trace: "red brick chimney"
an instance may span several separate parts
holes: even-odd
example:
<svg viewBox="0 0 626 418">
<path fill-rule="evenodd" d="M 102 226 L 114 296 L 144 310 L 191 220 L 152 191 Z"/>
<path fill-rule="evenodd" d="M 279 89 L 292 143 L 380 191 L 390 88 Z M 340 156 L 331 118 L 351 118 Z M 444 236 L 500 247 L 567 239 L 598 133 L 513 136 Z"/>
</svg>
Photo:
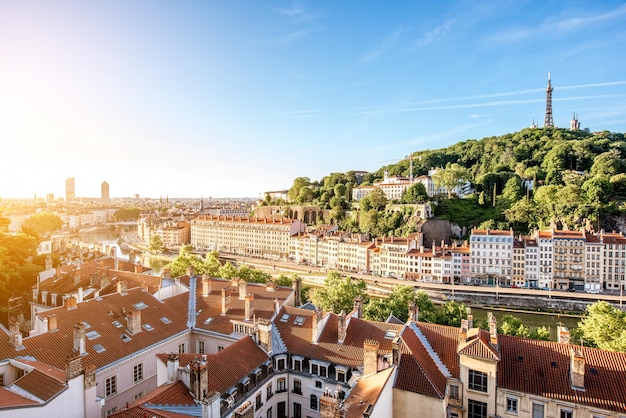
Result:
<svg viewBox="0 0 626 418">
<path fill-rule="evenodd" d="M 126 318 L 127 324 L 127 328 L 130 334 L 133 335 L 141 332 L 141 311 L 137 310 L 129 313 L 129 314 Z"/>
<path fill-rule="evenodd" d="M 379 342 L 375 340 L 370 339 L 366 339 L 363 344 L 363 363 L 364 367 L 363 372 L 363 376 L 365 377 L 369 375 L 374 374 L 378 371 L 378 356 Z"/>
</svg>

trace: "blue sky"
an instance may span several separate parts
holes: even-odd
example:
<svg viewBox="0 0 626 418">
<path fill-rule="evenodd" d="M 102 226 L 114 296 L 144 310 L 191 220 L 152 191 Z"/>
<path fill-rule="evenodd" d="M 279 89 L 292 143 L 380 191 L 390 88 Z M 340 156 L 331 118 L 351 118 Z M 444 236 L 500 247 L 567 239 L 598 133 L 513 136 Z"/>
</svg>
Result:
<svg viewBox="0 0 626 418">
<path fill-rule="evenodd" d="M 258 197 L 264 191 L 288 188 L 295 177 L 304 176 L 316 180 L 331 172 L 377 169 L 418 150 L 441 148 L 459 141 L 520 131 L 536 120 L 543 125 L 547 72 L 552 72 L 554 123 L 565 128 L 576 111 L 583 128 L 624 132 L 626 124 L 626 3 L 614 1 L 407 1 L 387 2 L 289 1 L 54 1 L 3 0 L 0 4 L 0 151 L 4 157 L 0 169 L 0 197 L 27 197 L 52 193 L 63 197 L 65 177 L 76 177 L 76 195 L 98 197 L 102 180 L 110 184 L 112 196 L 187 197 Z"/>
</svg>

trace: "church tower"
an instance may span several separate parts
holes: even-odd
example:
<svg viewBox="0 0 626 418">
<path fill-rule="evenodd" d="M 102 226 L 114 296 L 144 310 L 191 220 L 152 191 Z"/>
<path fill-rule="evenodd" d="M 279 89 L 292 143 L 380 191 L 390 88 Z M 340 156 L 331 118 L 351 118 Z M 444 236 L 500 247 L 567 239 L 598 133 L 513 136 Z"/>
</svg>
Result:
<svg viewBox="0 0 626 418">
<path fill-rule="evenodd" d="M 552 93 L 553 89 L 551 83 L 550 73 L 548 73 L 548 83 L 546 91 L 546 111 L 544 123 L 544 127 L 554 127 L 553 121 L 552 110 Z"/>
<path fill-rule="evenodd" d="M 575 113 L 574 112 L 572 120 L 570 122 L 570 130 L 575 131 L 581 130 L 580 129 L 580 123 L 578 119 L 578 115 Z"/>
</svg>

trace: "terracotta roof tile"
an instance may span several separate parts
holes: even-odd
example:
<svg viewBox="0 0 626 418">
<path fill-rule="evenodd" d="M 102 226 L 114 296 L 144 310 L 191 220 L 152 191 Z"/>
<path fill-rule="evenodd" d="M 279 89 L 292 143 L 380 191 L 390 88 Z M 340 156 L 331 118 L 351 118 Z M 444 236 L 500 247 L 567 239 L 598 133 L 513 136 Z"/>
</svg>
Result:
<svg viewBox="0 0 626 418">
<path fill-rule="evenodd" d="M 0 387 L 0 412 L 4 408 L 12 408 L 20 406 L 36 405 L 38 402 L 21 396 L 11 391 L 4 387 Z"/>
<path fill-rule="evenodd" d="M 152 391 L 130 404 L 129 407 L 133 407 L 145 405 L 183 405 L 192 406 L 197 403 L 191 394 L 188 388 L 182 381 L 179 380 L 172 384 L 165 384 Z M 182 363 L 180 367 L 184 367 Z"/>
<path fill-rule="evenodd" d="M 626 412 L 626 353 L 612 352 L 592 348 L 499 335 L 501 358 L 498 367 L 498 386 L 507 389 L 590 406 L 613 411 Z M 573 346 L 581 351 L 585 359 L 584 391 L 572 389 L 570 379 L 570 350 Z"/>
<path fill-rule="evenodd" d="M 75 323 L 83 322 L 90 325 L 86 332 L 95 331 L 98 335 L 92 339 L 85 338 L 85 346 L 87 354 L 82 357 L 83 364 L 94 364 L 96 368 L 100 368 L 140 350 L 187 330 L 187 292 L 159 301 L 147 292 L 143 292 L 139 289 L 129 289 L 126 295 L 113 294 L 78 304 L 72 311 L 62 307 L 38 313 L 39 317 L 47 317 L 53 314 L 57 316 L 57 330 L 22 339 L 24 348 L 18 351 L 5 339 L 0 339 L 0 358 L 13 358 L 19 356 L 32 356 L 37 360 L 63 370 L 65 369 L 66 359 L 73 351 L 73 328 Z M 126 313 L 136 310 L 134 305 L 142 303 L 146 305 L 141 310 L 141 324 L 150 324 L 153 329 L 149 331 L 143 328 L 139 333 L 130 336 L 126 329 Z M 124 341 L 119 337 L 123 334 L 130 337 Z M 165 317 L 171 321 L 167 324 L 161 321 Z M 97 350 L 98 346 L 104 347 L 104 351 Z M 119 329 L 113 322 L 119 322 Z M 56 347 L 51 351 L 49 347 Z"/>
<path fill-rule="evenodd" d="M 64 382 L 58 380 L 43 373 L 36 369 L 34 369 L 23 376 L 12 384 L 35 396 L 45 402 L 56 396 L 68 388 L 67 387 Z"/>
<path fill-rule="evenodd" d="M 454 327 L 421 322 L 417 322 L 416 325 L 428 340 L 432 348 L 437 354 L 453 377 L 459 378 L 460 372 L 459 358 L 457 354 L 457 348 L 459 333 L 459 329 Z"/>
<path fill-rule="evenodd" d="M 189 364 L 196 359 L 201 359 L 205 358 L 209 372 L 209 381 L 208 390 L 211 392 L 216 391 L 222 393 L 229 389 L 270 358 L 254 341 L 251 336 L 246 336 L 218 353 L 205 355 L 193 354 L 179 354 L 179 365 L 183 367 Z M 156 357 L 166 364 L 167 360 L 167 354 L 158 354 Z"/>
<path fill-rule="evenodd" d="M 369 405 L 375 405 L 382 391 L 389 379 L 395 369 L 389 368 L 380 372 L 359 380 L 348 396 L 342 404 L 345 418 L 359 418 L 363 417 L 365 412 Z"/>
</svg>

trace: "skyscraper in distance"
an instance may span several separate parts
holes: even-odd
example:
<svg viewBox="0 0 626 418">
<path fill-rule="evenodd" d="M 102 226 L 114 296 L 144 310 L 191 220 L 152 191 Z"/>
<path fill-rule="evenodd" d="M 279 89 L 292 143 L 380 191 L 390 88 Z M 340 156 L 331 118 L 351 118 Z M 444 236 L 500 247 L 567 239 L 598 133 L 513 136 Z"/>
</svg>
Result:
<svg viewBox="0 0 626 418">
<path fill-rule="evenodd" d="M 103 201 L 107 201 L 110 199 L 109 190 L 109 185 L 105 180 L 101 185 L 101 200 Z"/>
<path fill-rule="evenodd" d="M 66 194 L 66 202 L 70 202 L 74 200 L 75 198 L 75 179 L 76 178 L 72 177 L 71 178 L 67 178 L 65 182 Z"/>
</svg>

